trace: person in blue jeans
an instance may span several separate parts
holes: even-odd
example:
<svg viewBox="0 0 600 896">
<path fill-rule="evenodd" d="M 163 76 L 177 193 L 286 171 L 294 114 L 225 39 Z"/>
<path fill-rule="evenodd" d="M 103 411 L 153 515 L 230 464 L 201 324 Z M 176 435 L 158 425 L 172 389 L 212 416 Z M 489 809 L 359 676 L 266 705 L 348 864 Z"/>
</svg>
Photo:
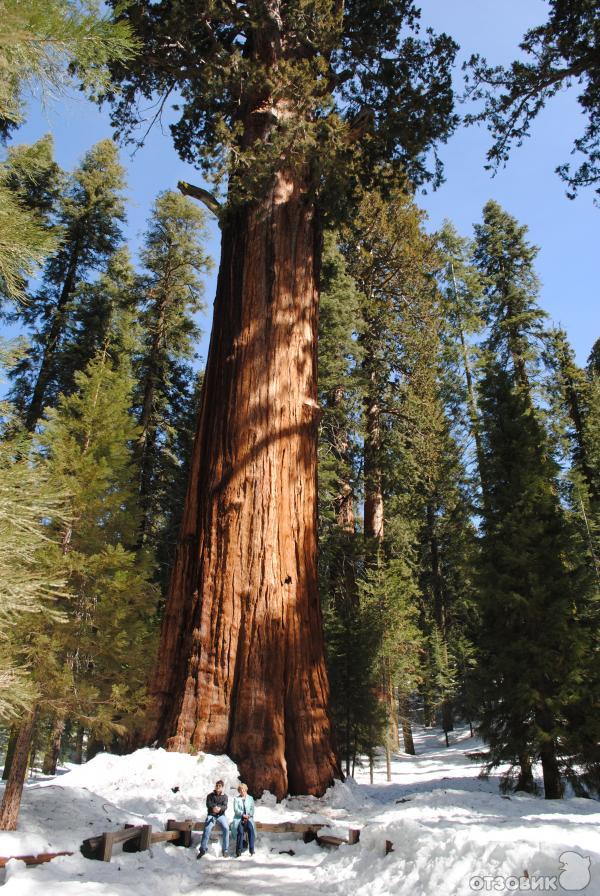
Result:
<svg viewBox="0 0 600 896">
<path fill-rule="evenodd" d="M 227 809 L 228 802 L 228 798 L 224 792 L 224 782 L 220 780 L 215 783 L 214 791 L 208 794 L 206 802 L 208 812 L 201 843 L 197 856 L 198 859 L 202 858 L 206 853 L 207 848 L 211 832 L 215 823 L 222 829 L 222 839 L 223 857 L 228 857 L 229 837 L 229 825 L 225 814 Z"/>
<path fill-rule="evenodd" d="M 254 800 L 252 796 L 248 794 L 248 788 L 246 784 L 241 783 L 238 787 L 238 796 L 234 798 L 234 817 L 232 825 L 232 832 L 236 838 L 236 857 L 240 856 L 243 850 L 244 833 L 247 833 L 249 851 L 250 855 L 254 855 L 255 845 L 255 837 L 254 814 L 255 809 Z"/>
</svg>

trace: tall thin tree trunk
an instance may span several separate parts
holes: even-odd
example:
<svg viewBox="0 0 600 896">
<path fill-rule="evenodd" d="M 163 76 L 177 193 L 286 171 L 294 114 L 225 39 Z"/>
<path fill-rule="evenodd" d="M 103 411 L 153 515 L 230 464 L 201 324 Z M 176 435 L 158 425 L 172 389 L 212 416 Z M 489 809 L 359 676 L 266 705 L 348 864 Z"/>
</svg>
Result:
<svg viewBox="0 0 600 896">
<path fill-rule="evenodd" d="M 528 753 L 524 752 L 519 755 L 519 765 L 520 769 L 516 787 L 517 790 L 532 793 L 535 791 L 535 784 L 533 774 L 531 757 Z"/>
<path fill-rule="evenodd" d="M 8 778 L 16 744 L 19 728 L 15 723 L 11 727 L 7 744 L 2 780 L 7 780 Z"/>
<path fill-rule="evenodd" d="M 364 533 L 366 539 L 373 539 L 379 547 L 384 538 L 384 508 L 382 486 L 381 461 L 381 434 L 380 409 L 376 397 L 369 392 L 365 401 L 366 431 L 364 454 L 364 472 L 365 492 L 364 515 Z M 375 371 L 368 371 L 369 380 L 375 379 Z"/>
<path fill-rule="evenodd" d="M 416 755 L 412 730 L 409 712 L 409 706 L 408 695 L 401 693 L 399 701 L 399 715 L 404 744 L 404 752 L 410 755 Z"/>
<path fill-rule="evenodd" d="M 238 763 L 250 789 L 258 793 L 267 788 L 281 799 L 287 792 L 321 794 L 340 772 L 332 745 L 316 565 L 316 456 L 318 413 L 316 386 L 317 260 L 320 253 L 320 235 L 307 176 L 279 171 L 261 203 L 231 213 L 224 223 L 222 253 L 203 396 L 180 538 L 164 618 L 157 666 L 152 689 L 155 710 L 153 734 L 171 750 L 199 749 L 228 754 Z"/>
<path fill-rule="evenodd" d="M 432 578 L 432 586 L 434 602 L 434 618 L 442 639 L 444 654 L 444 662 L 448 665 L 446 606 L 444 591 L 444 585 L 439 545 L 435 527 L 435 510 L 431 499 L 427 505 L 427 526 L 430 549 Z M 442 703 L 442 726 L 445 733 L 453 730 L 453 712 L 450 698 L 445 698 Z"/>
<path fill-rule="evenodd" d="M 80 253 L 79 240 L 75 240 L 66 275 L 54 313 L 48 334 L 46 338 L 40 367 L 26 416 L 25 424 L 28 431 L 33 431 L 43 412 L 48 385 L 51 379 L 52 367 L 57 348 L 65 327 L 67 305 L 75 287 L 75 281 Z"/>
<path fill-rule="evenodd" d="M 83 745 L 85 730 L 83 724 L 78 724 L 77 728 L 75 746 L 75 750 L 74 761 L 78 764 L 82 764 L 83 760 Z"/>
<path fill-rule="evenodd" d="M 0 830 L 16 830 L 20 808 L 24 783 L 28 766 L 28 761 L 31 749 L 35 724 L 35 712 L 33 711 L 27 716 L 19 727 L 13 758 L 0 810 Z"/>
<path fill-rule="evenodd" d="M 140 545 L 144 543 L 148 533 L 150 522 L 149 496 L 151 491 L 156 443 L 156 427 L 153 420 L 153 411 L 157 385 L 159 377 L 159 362 L 161 354 L 161 347 L 165 339 L 165 320 L 167 296 L 163 293 L 159 303 L 158 318 L 155 324 L 154 334 L 147 362 L 147 369 L 144 383 L 142 405 L 139 424 L 140 432 L 136 446 L 136 458 L 139 470 L 139 491 L 141 511 L 140 536 Z"/>
<path fill-rule="evenodd" d="M 65 725 L 65 720 L 63 716 L 57 716 L 53 724 L 43 761 L 42 772 L 46 775 L 55 775 L 60 752 L 61 742 Z"/>
</svg>

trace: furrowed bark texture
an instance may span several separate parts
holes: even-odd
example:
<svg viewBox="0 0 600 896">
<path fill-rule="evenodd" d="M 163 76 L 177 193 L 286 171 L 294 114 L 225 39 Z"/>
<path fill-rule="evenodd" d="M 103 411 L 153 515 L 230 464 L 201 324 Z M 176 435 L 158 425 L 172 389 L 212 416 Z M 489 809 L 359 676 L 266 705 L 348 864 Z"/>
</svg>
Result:
<svg viewBox="0 0 600 896">
<path fill-rule="evenodd" d="M 0 808 L 0 830 L 5 831 L 16 830 L 17 826 L 24 783 L 27 771 L 28 761 L 32 745 L 35 722 L 35 712 L 30 712 L 22 722 L 19 728 L 10 770 Z"/>
<path fill-rule="evenodd" d="M 316 567 L 316 430 L 318 422 L 316 387 L 317 272 L 320 238 L 312 201 L 301 175 L 280 172 L 262 202 L 239 211 L 225 223 L 212 334 L 181 535 L 164 620 L 154 690 L 158 740 L 174 751 L 192 748 L 230 755 L 239 765 L 244 779 L 255 794 L 267 789 L 282 798 L 287 792 L 321 794 L 339 773 L 332 747 Z"/>
</svg>

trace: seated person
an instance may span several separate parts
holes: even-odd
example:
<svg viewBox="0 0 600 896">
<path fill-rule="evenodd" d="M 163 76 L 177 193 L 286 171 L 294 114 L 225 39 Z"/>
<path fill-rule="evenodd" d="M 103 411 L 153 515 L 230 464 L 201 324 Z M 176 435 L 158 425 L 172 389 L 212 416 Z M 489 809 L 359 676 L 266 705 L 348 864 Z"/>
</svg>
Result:
<svg viewBox="0 0 600 896">
<path fill-rule="evenodd" d="M 225 815 L 228 803 L 228 798 L 224 792 L 224 782 L 220 780 L 215 783 L 214 791 L 208 794 L 206 801 L 208 815 L 206 820 L 200 848 L 197 857 L 199 859 L 205 855 L 213 826 L 216 824 L 222 829 L 222 837 L 223 857 L 228 857 L 229 837 L 229 826 Z"/>
<path fill-rule="evenodd" d="M 232 825 L 232 832 L 236 838 L 236 857 L 240 856 L 243 848 L 244 834 L 247 833 L 248 837 L 248 842 L 250 855 L 254 855 L 255 845 L 255 837 L 254 814 L 255 806 L 253 797 L 248 794 L 248 788 L 246 784 L 242 783 L 238 786 L 238 796 L 234 798 L 234 817 Z"/>
</svg>

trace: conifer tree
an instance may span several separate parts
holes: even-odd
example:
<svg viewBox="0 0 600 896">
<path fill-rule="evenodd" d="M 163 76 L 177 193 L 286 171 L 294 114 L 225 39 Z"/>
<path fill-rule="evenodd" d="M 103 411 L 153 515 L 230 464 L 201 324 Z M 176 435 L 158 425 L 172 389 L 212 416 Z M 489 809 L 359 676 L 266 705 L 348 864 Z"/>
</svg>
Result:
<svg viewBox="0 0 600 896">
<path fill-rule="evenodd" d="M 113 117 L 122 134 L 132 133 L 137 95 L 157 95 L 164 106 L 173 90 L 182 95 L 179 120 L 171 128 L 180 156 L 228 182 L 225 204 L 204 190 L 186 188 L 216 211 L 222 225 L 221 263 L 209 353 L 180 547 L 175 563 L 155 680 L 156 720 L 152 734 L 173 749 L 199 748 L 228 753 L 240 763 L 247 782 L 257 791 L 322 793 L 338 771 L 331 741 L 316 570 L 316 481 L 317 431 L 316 348 L 321 209 L 346 211 L 361 188 L 409 176 L 419 182 L 441 175 L 427 170 L 427 151 L 455 127 L 449 71 L 457 47 L 447 36 L 417 35 L 418 11 L 409 0 L 376 4 L 351 2 L 229 4 L 218 8 L 209 3 L 136 1 L 120 11 L 144 44 L 138 65 L 113 69 L 121 89 Z M 272 576 L 263 575 L 266 545 L 272 560 Z M 244 686 L 236 685 L 242 669 Z"/>
<path fill-rule="evenodd" d="M 22 319 L 35 330 L 32 346 L 26 357 L 14 370 L 16 400 L 29 430 L 34 428 L 46 404 L 54 402 L 59 392 L 73 388 L 73 373 L 79 366 L 74 366 L 71 350 L 63 357 L 63 342 L 73 315 L 75 295 L 84 278 L 92 271 L 102 270 L 122 240 L 120 226 L 124 218 L 123 190 L 124 186 L 124 172 L 119 162 L 116 148 L 110 140 L 103 140 L 90 150 L 74 173 L 69 186 L 62 198 L 56 220 L 62 231 L 61 248 L 47 262 L 41 287 L 28 301 L 21 311 Z"/>
<path fill-rule="evenodd" d="M 38 268 L 48 254 L 58 245 L 58 231 L 52 227 L 52 217 L 61 181 L 60 170 L 54 161 L 52 138 L 48 135 L 35 144 L 13 146 L 8 151 L 6 160 L 0 167 L 0 219 L 2 238 L 0 242 L 0 294 L 14 301 L 20 302 L 24 299 L 27 280 Z"/>
<path fill-rule="evenodd" d="M 177 193 L 168 191 L 159 195 L 154 205 L 141 256 L 146 272 L 138 279 L 137 288 L 141 309 L 140 318 L 142 341 L 136 367 L 137 388 L 134 400 L 139 420 L 140 431 L 137 443 L 136 456 L 140 472 L 139 491 L 141 507 L 141 541 L 158 547 L 164 535 L 165 520 L 161 511 L 183 468 L 182 460 L 173 452 L 174 436 L 182 421 L 178 419 L 195 393 L 193 372 L 190 365 L 200 333 L 194 316 L 203 308 L 202 298 L 204 289 L 201 277 L 210 267 L 211 263 L 203 247 L 206 236 L 205 214 L 188 199 Z"/>
<path fill-rule="evenodd" d="M 12 724 L 3 776 L 7 783 L 0 808 L 0 829 L 12 829 L 16 827 L 35 716 L 35 708 L 41 694 L 34 672 L 39 658 L 35 634 L 43 626 L 54 625 L 63 619 L 57 609 L 58 599 L 65 596 L 65 577 L 56 540 L 47 523 L 51 517 L 60 518 L 66 509 L 66 495 L 55 490 L 49 478 L 36 462 L 30 439 L 19 427 L 9 403 L 1 402 L 0 409 L 2 424 L 0 443 L 0 621 L 2 633 L 0 652 L 0 717 Z M 0 342 L 0 363 L 8 364 L 14 361 L 12 348 Z"/>
<path fill-rule="evenodd" d="M 536 301 L 538 285 L 533 266 L 536 250 L 526 242 L 526 230 L 493 202 L 484 208 L 484 223 L 477 227 L 477 261 L 488 281 L 486 291 L 489 328 L 485 373 L 481 385 L 484 462 L 484 477 L 490 486 L 484 510 L 479 585 L 481 604 L 480 650 L 481 730 L 490 744 L 490 766 L 506 761 L 519 768 L 518 787 L 533 789 L 533 762 L 541 760 L 546 798 L 558 798 L 562 792 L 561 774 L 572 765 L 567 741 L 575 735 L 567 720 L 568 710 L 581 694 L 582 673 L 591 651 L 590 627 L 581 623 L 589 611 L 590 585 L 573 528 L 558 499 L 558 472 L 541 414 L 536 406 L 534 386 L 540 359 L 541 312 Z"/>
<path fill-rule="evenodd" d="M 26 434 L 14 431 L 10 437 L 5 436 L 0 441 L 0 624 L 2 632 L 0 647 L 0 718 L 13 719 L 33 706 L 36 696 L 36 687 L 29 674 L 29 655 L 26 647 L 28 630 L 39 625 L 39 620 L 51 617 L 55 611 L 57 600 L 64 592 L 65 576 L 54 550 L 52 535 L 43 521 L 52 517 L 59 517 L 66 509 L 66 494 L 51 486 L 47 473 L 32 462 L 31 449 Z"/>
<path fill-rule="evenodd" d="M 325 239 L 321 285 L 321 300 L 319 320 L 319 402 L 323 410 L 319 432 L 319 574 L 324 614 L 327 663 L 331 686 L 331 712 L 339 751 L 345 766 L 346 774 L 350 774 L 357 753 L 370 751 L 379 739 L 382 715 L 373 697 L 375 690 L 373 670 L 378 634 L 361 609 L 358 591 L 358 577 L 363 561 L 363 551 L 358 527 L 357 504 L 360 488 L 358 467 L 360 460 L 359 436 L 362 394 L 359 367 L 360 350 L 356 336 L 361 331 L 360 303 L 356 286 L 348 273 L 334 233 L 327 233 Z"/>
<path fill-rule="evenodd" d="M 414 550 L 423 502 L 420 488 L 431 465 L 440 414 L 436 406 L 435 358 L 438 352 L 437 296 L 434 276 L 438 263 L 434 243 L 422 230 L 422 216 L 407 193 L 398 190 L 387 199 L 371 194 L 363 203 L 353 225 L 345 228 L 345 247 L 350 269 L 360 290 L 363 324 L 361 336 L 364 413 L 364 530 L 367 565 L 373 567 L 373 575 L 398 581 L 397 564 L 404 564 L 406 594 L 417 595 L 417 556 Z M 399 691 L 405 703 L 417 675 L 403 677 L 391 661 L 388 639 L 380 642 L 380 696 L 384 704 L 388 728 L 385 740 L 388 751 L 397 746 L 397 695 Z M 401 604 L 392 602 L 399 612 L 398 624 L 403 627 Z M 393 615 L 387 620 L 391 632 L 395 626 Z M 412 569 L 413 583 L 409 586 L 408 568 Z"/>
<path fill-rule="evenodd" d="M 3 74 L 0 84 L 0 138 L 5 138 L 23 119 L 24 98 L 28 90 L 48 95 L 72 81 L 73 68 L 77 68 L 79 80 L 89 90 L 97 94 L 107 85 L 107 64 L 111 59 L 124 61 L 131 56 L 134 46 L 129 29 L 124 23 L 116 24 L 100 15 L 98 5 L 92 0 L 84 7 L 70 0 L 31 0 L 27 4 L 15 0 L 5 0 L 2 9 L 2 30 L 0 36 L 0 64 Z M 0 168 L 0 293 L 22 300 L 25 281 L 33 274 L 56 245 L 57 234 L 51 232 L 40 218 L 40 207 L 30 202 L 34 192 L 39 198 L 44 178 L 51 168 L 41 163 L 50 142 L 45 138 L 29 151 L 10 149 L 8 160 Z M 19 187 L 15 191 L 15 178 Z"/>
<path fill-rule="evenodd" d="M 462 439 L 466 449 L 465 458 L 470 467 L 474 461 L 476 467 L 476 477 L 483 496 L 485 489 L 481 480 L 482 452 L 477 393 L 478 355 L 475 338 L 480 337 L 484 327 L 481 304 L 484 286 L 481 275 L 473 263 L 473 241 L 461 237 L 450 222 L 446 221 L 439 235 L 440 244 L 439 249 L 444 263 L 439 275 L 443 305 L 442 339 L 443 343 L 443 369 L 442 396 L 446 409 L 452 420 L 453 431 Z M 471 440 L 474 447 L 474 459 L 466 446 Z"/>
<path fill-rule="evenodd" d="M 76 392 L 60 397 L 57 407 L 49 411 L 48 421 L 39 440 L 44 455 L 29 465 L 56 494 L 64 496 L 60 514 L 50 508 L 45 516 L 46 538 L 53 548 L 52 560 L 64 577 L 64 590 L 55 603 L 57 613 L 38 616 L 21 635 L 20 655 L 24 656 L 31 676 L 33 701 L 20 718 L 15 755 L 0 816 L 1 827 L 15 826 L 26 763 L 36 723 L 50 725 L 54 736 L 56 753 L 66 717 L 81 721 L 99 740 L 130 734 L 141 722 L 148 661 L 152 651 L 153 590 L 151 584 L 151 558 L 136 551 L 139 522 L 136 499 L 133 447 L 138 433 L 130 413 L 132 382 L 126 358 L 119 366 L 111 362 L 106 345 L 84 371 L 76 374 Z M 39 579 L 31 574 L 31 586 L 43 597 Z M 127 321 L 113 321 L 113 333 Z"/>
<path fill-rule="evenodd" d="M 139 527 L 133 448 L 138 432 L 130 413 L 132 382 L 127 358 L 112 363 L 105 346 L 83 372 L 75 373 L 76 392 L 61 396 L 56 409 L 50 410 L 41 440 L 47 457 L 46 464 L 54 482 L 70 495 L 68 517 L 59 530 L 71 597 L 65 609 L 70 623 L 62 630 L 57 666 L 61 668 L 67 687 L 56 695 L 55 712 L 82 721 L 100 740 L 132 729 L 134 717 L 139 719 L 151 640 L 153 611 L 150 556 L 136 550 Z"/>
<path fill-rule="evenodd" d="M 128 365 L 140 351 L 141 333 L 137 303 L 136 275 L 127 246 L 120 246 L 108 257 L 105 268 L 96 279 L 81 282 L 77 289 L 71 312 L 68 317 L 57 363 L 59 377 L 63 384 L 63 391 L 69 392 L 72 388 L 74 372 L 84 369 L 104 347 L 113 363 Z"/>
</svg>

